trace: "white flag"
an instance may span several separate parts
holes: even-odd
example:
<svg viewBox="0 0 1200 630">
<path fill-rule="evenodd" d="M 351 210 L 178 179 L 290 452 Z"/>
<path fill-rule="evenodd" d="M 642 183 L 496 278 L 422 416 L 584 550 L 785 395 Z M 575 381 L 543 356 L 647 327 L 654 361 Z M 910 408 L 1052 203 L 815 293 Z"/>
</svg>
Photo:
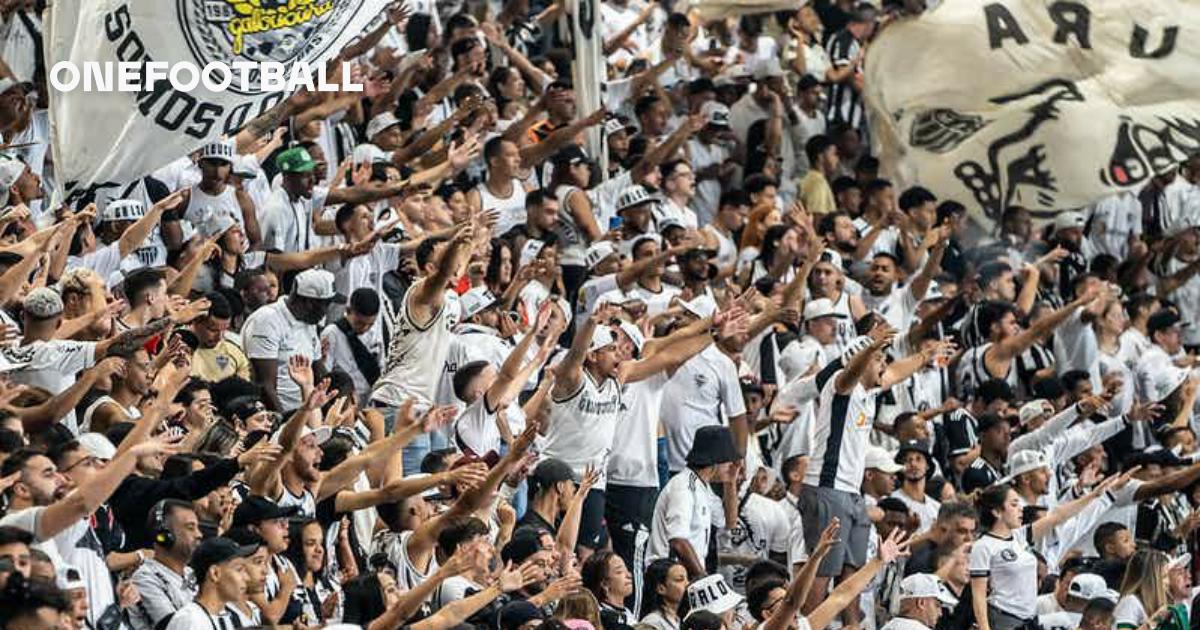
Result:
<svg viewBox="0 0 1200 630">
<path fill-rule="evenodd" d="M 316 70 L 377 21 L 385 19 L 388 0 L 54 0 L 48 9 L 45 42 L 48 73 L 57 62 L 70 62 L 83 72 L 87 63 L 164 62 L 170 66 L 187 63 L 202 68 L 211 63 L 280 62 L 290 70 L 301 62 Z M 56 178 L 68 192 L 119 182 L 133 181 L 223 135 L 233 135 L 239 128 L 286 97 L 284 91 L 209 91 L 202 83 L 186 93 L 174 89 L 167 80 L 156 81 L 156 89 L 141 92 L 85 91 L 82 83 L 71 92 L 50 91 L 50 105 Z M 191 81 L 189 72 L 179 75 L 183 82 Z"/>
<path fill-rule="evenodd" d="M 600 32 L 600 0 L 572 0 L 569 7 L 573 30 L 573 55 L 572 82 L 576 97 L 577 115 L 586 116 L 601 108 L 604 97 L 604 85 L 607 80 L 605 59 L 603 51 L 603 42 Z M 607 176 L 607 157 L 601 126 L 589 127 L 585 132 L 586 148 L 589 155 L 601 165 L 601 172 Z"/>
<path fill-rule="evenodd" d="M 1147 3 L 1124 0 L 991 0 L 987 2 L 945 2 L 924 15 L 888 25 L 869 48 L 866 61 L 865 88 L 881 159 L 903 185 L 922 184 L 942 196 L 962 202 L 986 223 L 995 221 L 1007 206 L 1020 205 L 1043 217 L 1059 210 L 1084 206 L 1118 190 L 1142 186 L 1156 173 L 1164 172 L 1200 146 L 1200 40 L 1186 33 L 1200 23 L 1200 3 L 1193 0 L 1156 0 Z"/>
</svg>

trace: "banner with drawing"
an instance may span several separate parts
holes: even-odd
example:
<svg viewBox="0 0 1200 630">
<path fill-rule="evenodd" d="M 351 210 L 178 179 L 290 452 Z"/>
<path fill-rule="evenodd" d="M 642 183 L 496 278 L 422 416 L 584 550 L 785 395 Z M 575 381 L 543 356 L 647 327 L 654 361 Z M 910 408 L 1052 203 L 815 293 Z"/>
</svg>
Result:
<svg viewBox="0 0 1200 630">
<path fill-rule="evenodd" d="M 940 196 L 961 201 L 985 224 L 993 223 L 1008 205 L 1021 205 L 1044 217 L 1060 210 L 1084 206 L 1121 189 L 1138 188 L 1200 147 L 1200 39 L 1186 34 L 1200 22 L 1200 2 L 1189 0 L 1130 2 L 1126 0 L 997 0 L 989 2 L 945 2 L 926 14 L 889 24 L 870 46 L 866 59 L 865 90 L 876 147 L 884 164 L 896 166 L 890 175 L 904 185 L 923 184 Z"/>
</svg>

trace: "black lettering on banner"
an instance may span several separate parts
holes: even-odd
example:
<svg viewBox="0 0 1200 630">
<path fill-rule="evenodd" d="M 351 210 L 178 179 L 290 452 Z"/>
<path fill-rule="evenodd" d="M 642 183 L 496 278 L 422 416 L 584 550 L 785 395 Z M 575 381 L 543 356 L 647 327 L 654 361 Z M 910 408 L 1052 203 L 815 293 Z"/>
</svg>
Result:
<svg viewBox="0 0 1200 630">
<path fill-rule="evenodd" d="M 139 111 L 145 116 L 150 116 L 152 109 L 160 98 L 171 89 L 168 81 L 164 79 L 155 82 L 151 84 L 138 95 L 137 99 Z"/>
<path fill-rule="evenodd" d="M 223 111 L 223 108 L 215 104 L 207 102 L 201 102 L 196 109 L 193 118 L 193 124 L 185 129 L 186 134 L 201 140 L 206 139 Z"/>
<path fill-rule="evenodd" d="M 231 109 L 229 113 L 225 118 L 223 128 L 223 133 L 227 135 L 233 135 L 246 124 L 252 103 L 246 102 L 237 105 Z"/>
<path fill-rule="evenodd" d="M 1179 32 L 1179 26 L 1170 26 L 1163 29 L 1162 40 L 1155 50 L 1147 53 L 1146 47 L 1149 39 L 1149 33 L 1143 26 L 1135 25 L 1130 44 L 1130 55 L 1136 59 L 1162 59 L 1170 55 L 1174 52 Z"/>
<path fill-rule="evenodd" d="M 196 106 L 196 99 L 186 94 L 172 89 L 166 101 L 155 117 L 155 122 L 161 126 L 171 131 L 177 131 Z"/>
<path fill-rule="evenodd" d="M 990 48 L 994 50 L 1002 47 L 1005 39 L 1012 39 L 1018 44 L 1023 45 L 1029 43 L 1029 38 L 1023 31 L 1012 13 L 1003 5 L 999 3 L 990 3 L 983 7 L 989 38 Z"/>
<path fill-rule="evenodd" d="M 131 18 L 127 5 L 122 5 L 104 17 L 106 37 L 111 41 L 116 41 L 121 38 L 127 28 L 131 26 Z"/>
<path fill-rule="evenodd" d="M 1067 44 L 1070 37 L 1074 37 L 1080 48 L 1085 49 L 1091 49 L 1090 36 L 1090 26 L 1091 14 L 1088 7 L 1078 2 L 1061 0 L 1052 4 L 1048 9 L 1049 15 L 1056 25 L 1053 41 L 1058 44 Z"/>
<path fill-rule="evenodd" d="M 121 41 L 116 50 L 117 58 L 121 61 L 132 62 L 141 60 L 145 53 L 145 48 L 139 37 L 132 32 L 129 37 L 127 37 Z"/>
</svg>

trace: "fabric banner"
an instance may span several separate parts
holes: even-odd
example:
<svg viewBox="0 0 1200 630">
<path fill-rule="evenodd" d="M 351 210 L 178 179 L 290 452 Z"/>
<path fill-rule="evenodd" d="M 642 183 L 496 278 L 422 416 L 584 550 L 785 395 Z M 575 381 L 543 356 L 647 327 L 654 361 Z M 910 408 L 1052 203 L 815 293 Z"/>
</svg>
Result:
<svg viewBox="0 0 1200 630">
<path fill-rule="evenodd" d="M 778 11 L 794 11 L 806 4 L 808 0 L 692 0 L 692 6 L 699 14 L 702 19 L 708 21 L 755 14 L 772 13 Z"/>
<path fill-rule="evenodd" d="M 586 116 L 601 108 L 604 96 L 604 86 L 607 80 L 607 66 L 603 51 L 603 42 L 600 30 L 600 0 L 571 0 L 568 6 L 571 18 L 574 56 L 572 71 L 572 82 L 576 98 L 577 116 Z M 607 151 L 604 145 L 602 126 L 591 126 L 585 133 L 587 153 L 600 163 L 602 173 L 607 174 Z"/>
<path fill-rule="evenodd" d="M 301 61 L 315 70 L 386 15 L 387 0 L 54 0 L 47 11 L 46 40 L 47 69 L 64 60 L 84 69 L 86 63 L 146 62 L 187 63 L 202 68 L 210 63 L 280 62 L 289 69 Z M 223 135 L 232 135 L 242 126 L 286 97 L 284 91 L 208 91 L 203 84 L 185 93 L 174 89 L 169 81 L 158 80 L 152 89 L 136 92 L 76 90 L 64 93 L 51 89 L 50 105 L 56 176 L 67 192 L 137 179 Z"/>
<path fill-rule="evenodd" d="M 940 196 L 964 202 L 985 225 L 996 220 L 1008 205 L 1024 206 L 1043 218 L 1059 210 L 1081 207 L 1120 190 L 1138 187 L 1200 147 L 1200 40 L 1182 30 L 1200 23 L 1200 2 L 1189 0 L 1130 2 L 1126 0 L 998 0 L 989 2 L 945 2 L 924 15 L 890 24 L 868 48 L 864 84 L 873 132 L 882 163 L 896 166 L 891 175 L 904 185 L 922 184 Z"/>
</svg>

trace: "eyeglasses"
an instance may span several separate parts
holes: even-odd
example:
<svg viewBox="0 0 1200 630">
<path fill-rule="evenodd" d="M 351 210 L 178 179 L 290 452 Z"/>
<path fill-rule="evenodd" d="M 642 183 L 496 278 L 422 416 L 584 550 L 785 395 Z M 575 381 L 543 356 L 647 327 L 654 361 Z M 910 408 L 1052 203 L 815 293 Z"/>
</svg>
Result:
<svg viewBox="0 0 1200 630">
<path fill-rule="evenodd" d="M 82 458 L 69 466 L 59 471 L 61 473 L 66 473 L 82 465 L 90 468 L 94 468 L 99 464 L 99 460 L 92 456 L 87 456 Z"/>
</svg>

